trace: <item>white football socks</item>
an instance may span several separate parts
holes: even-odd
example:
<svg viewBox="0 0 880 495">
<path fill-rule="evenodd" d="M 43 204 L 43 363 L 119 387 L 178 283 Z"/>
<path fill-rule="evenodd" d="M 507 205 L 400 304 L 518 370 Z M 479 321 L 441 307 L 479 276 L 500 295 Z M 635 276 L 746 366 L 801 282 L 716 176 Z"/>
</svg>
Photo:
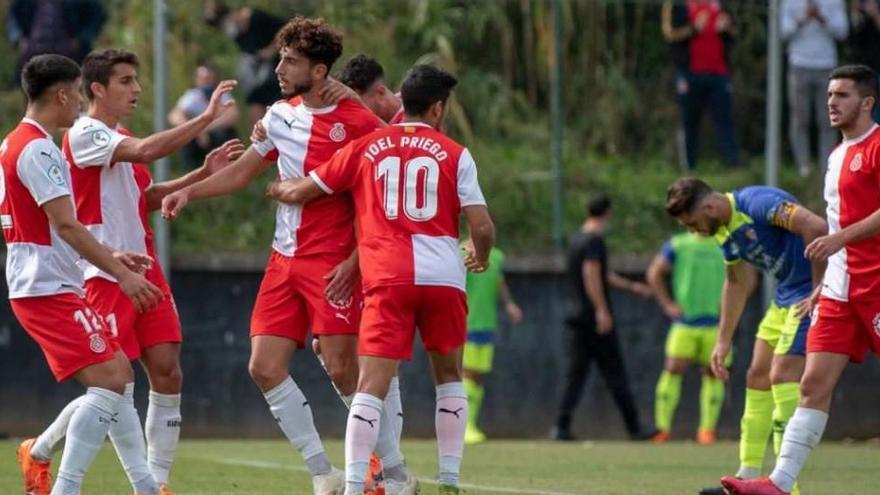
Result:
<svg viewBox="0 0 880 495">
<path fill-rule="evenodd" d="M 182 419 L 180 410 L 181 394 L 161 394 L 150 390 L 149 395 L 149 401 L 145 426 L 148 451 L 147 456 L 150 470 L 159 484 L 168 485 L 171 467 L 178 447 Z"/>
<path fill-rule="evenodd" d="M 88 468 L 101 448 L 115 415 L 122 396 L 109 390 L 90 386 L 73 414 L 68 427 L 66 445 L 63 452 L 56 482 L 52 490 L 51 495 L 78 495 L 83 478 Z"/>
<path fill-rule="evenodd" d="M 359 494 L 363 492 L 370 456 L 375 449 L 378 441 L 381 425 L 381 419 L 383 407 L 383 401 L 377 397 L 364 393 L 356 393 L 350 409 L 346 427 L 345 445 L 346 473 L 346 495 Z"/>
<path fill-rule="evenodd" d="M 36 440 L 30 452 L 32 456 L 40 460 L 49 461 L 58 449 L 67 432 L 71 417 L 84 399 L 84 395 L 76 398 L 66 405 L 56 418 Z"/>
<path fill-rule="evenodd" d="M 280 428 L 291 443 L 301 454 L 312 476 L 322 475 L 330 472 L 332 468 L 327 458 L 321 441 L 314 424 L 312 411 L 306 398 L 290 376 L 274 388 L 263 394 Z"/>
<path fill-rule="evenodd" d="M 438 481 L 443 485 L 458 486 L 460 466 L 463 454 L 464 444 L 464 436 L 466 425 L 468 404 L 463 382 L 458 381 L 441 384 L 436 387 L 436 406 L 435 423 L 438 447 L 439 467 Z"/>
<path fill-rule="evenodd" d="M 118 412 L 109 430 L 109 435 L 121 463 L 136 493 L 141 493 L 145 495 L 159 494 L 159 485 L 148 467 L 145 441 L 143 431 L 137 411 L 134 405 L 134 382 L 127 383 L 121 400 L 118 405 Z"/>
<path fill-rule="evenodd" d="M 384 407 L 393 426 L 398 445 L 401 438 L 404 419 L 399 382 L 399 377 L 395 376 L 391 380 L 387 394 L 384 403 Z"/>
<path fill-rule="evenodd" d="M 786 427 L 776 466 L 772 473 L 770 478 L 777 487 L 786 492 L 791 492 L 799 474 L 811 452 L 821 439 L 828 420 L 828 414 L 820 410 L 798 407 Z"/>
</svg>

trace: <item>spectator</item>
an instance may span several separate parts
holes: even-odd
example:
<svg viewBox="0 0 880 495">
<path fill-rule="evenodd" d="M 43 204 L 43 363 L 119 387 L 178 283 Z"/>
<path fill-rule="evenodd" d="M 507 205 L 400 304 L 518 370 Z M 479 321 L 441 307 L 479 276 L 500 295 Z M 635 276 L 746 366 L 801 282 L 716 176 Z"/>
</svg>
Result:
<svg viewBox="0 0 880 495">
<path fill-rule="evenodd" d="M 824 170 L 825 163 L 835 144 L 837 137 L 828 120 L 826 107 L 828 78 L 832 70 L 838 63 L 836 42 L 845 39 L 848 33 L 848 23 L 843 0 L 782 0 L 781 31 L 783 39 L 788 42 L 788 72 L 789 137 L 795 161 L 802 177 L 808 176 L 815 167 L 811 160 L 810 137 L 811 129 L 810 108 L 813 107 L 814 119 L 819 142 L 819 162 Z"/>
<path fill-rule="evenodd" d="M 697 162 L 701 113 L 707 107 L 715 126 L 719 148 L 727 165 L 733 167 L 739 165 L 738 151 L 732 104 L 732 90 L 729 61 L 729 49 L 732 42 L 733 28 L 731 18 L 718 0 L 689 0 L 683 1 L 665 0 L 662 10 L 662 29 L 665 39 L 670 45 L 672 60 L 675 67 L 675 82 L 684 132 L 684 152 L 687 169 L 695 169 Z"/>
<path fill-rule="evenodd" d="M 851 57 L 853 62 L 867 65 L 876 72 L 880 73 L 880 31 L 880 0 L 851 0 L 850 18 L 852 31 L 849 45 L 851 49 Z M 873 115 L 875 122 L 880 122 L 880 105 L 875 105 Z"/>
<path fill-rule="evenodd" d="M 572 239 L 568 259 L 568 266 L 577 296 L 578 310 L 567 321 L 571 335 L 570 349 L 571 357 L 564 391 L 553 436 L 557 440 L 574 440 L 571 429 L 572 415 L 582 395 L 585 382 L 592 361 L 596 362 L 624 420 L 627 430 L 632 440 L 645 440 L 653 437 L 653 432 L 646 432 L 642 429 L 624 366 L 610 302 L 610 287 L 625 290 L 643 297 L 649 297 L 652 291 L 646 284 L 629 280 L 609 270 L 604 232 L 611 218 L 611 200 L 602 194 L 588 201 L 588 216 L 581 229 Z"/>
<path fill-rule="evenodd" d="M 32 57 L 40 54 L 51 53 L 64 55 L 80 63 L 92 49 L 92 45 L 106 20 L 106 11 L 99 0 L 11 0 L 7 20 L 7 36 L 10 42 L 18 51 L 19 55 L 15 72 L 15 84 L 19 83 L 22 66 Z"/>
<path fill-rule="evenodd" d="M 194 77 L 194 87 L 187 90 L 178 100 L 175 106 L 169 114 L 168 119 L 171 125 L 176 127 L 201 114 L 207 109 L 211 96 L 219 81 L 216 69 L 207 64 L 201 64 L 196 69 Z M 200 166 L 209 152 L 227 141 L 236 137 L 236 128 L 240 113 L 235 105 L 228 106 L 223 114 L 210 125 L 202 134 L 182 148 L 181 152 L 187 167 L 194 169 Z M 231 100 L 231 96 L 227 94 L 224 102 Z"/>
<path fill-rule="evenodd" d="M 242 53 L 238 68 L 237 79 L 240 87 L 246 96 L 249 122 L 251 127 L 264 115 L 266 108 L 282 97 L 280 91 L 275 73 L 275 68 L 279 62 L 278 49 L 274 41 L 275 35 L 287 21 L 282 18 L 257 8 L 245 7 L 231 9 L 221 0 L 208 0 L 205 4 L 205 17 L 208 23 L 222 30 L 235 41 Z"/>
</svg>

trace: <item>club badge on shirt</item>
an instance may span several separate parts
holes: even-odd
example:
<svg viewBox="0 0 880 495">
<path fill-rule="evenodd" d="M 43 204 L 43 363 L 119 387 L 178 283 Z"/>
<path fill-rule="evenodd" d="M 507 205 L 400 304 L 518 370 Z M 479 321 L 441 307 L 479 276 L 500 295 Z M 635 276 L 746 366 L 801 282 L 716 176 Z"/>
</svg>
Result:
<svg viewBox="0 0 880 495">
<path fill-rule="evenodd" d="M 849 164 L 849 168 L 853 173 L 861 169 L 863 164 L 863 153 L 858 151 L 851 160 Z"/>
<path fill-rule="evenodd" d="M 329 135 L 330 139 L 335 142 L 341 142 L 345 140 L 346 136 L 346 131 L 342 123 L 335 123 L 331 128 Z"/>
</svg>

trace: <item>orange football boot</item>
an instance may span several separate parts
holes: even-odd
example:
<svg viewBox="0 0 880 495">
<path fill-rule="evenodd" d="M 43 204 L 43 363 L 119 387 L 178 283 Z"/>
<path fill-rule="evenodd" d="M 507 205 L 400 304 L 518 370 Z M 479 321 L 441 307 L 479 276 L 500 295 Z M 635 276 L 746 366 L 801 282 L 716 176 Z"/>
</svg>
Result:
<svg viewBox="0 0 880 495">
<path fill-rule="evenodd" d="M 663 431 L 659 431 L 651 438 L 651 442 L 655 444 L 661 444 L 666 443 L 671 440 L 671 436 L 670 432 Z"/>
<path fill-rule="evenodd" d="M 768 477 L 764 477 L 750 480 L 742 480 L 734 477 L 726 476 L 720 479 L 722 486 L 727 490 L 730 495 L 789 495 L 789 492 L 785 492 L 776 486 Z"/>
<path fill-rule="evenodd" d="M 717 439 L 716 434 L 714 430 L 700 430 L 697 434 L 696 440 L 698 444 L 703 445 L 711 445 L 716 443 Z"/>
<path fill-rule="evenodd" d="M 41 461 L 31 456 L 30 452 L 36 440 L 35 437 L 22 442 L 17 450 L 17 455 L 18 461 L 21 466 L 24 482 L 24 493 L 27 495 L 50 495 L 52 480 L 49 461 Z"/>
<path fill-rule="evenodd" d="M 383 470 L 381 460 L 374 454 L 372 454 L 370 460 L 367 476 L 365 482 L 365 486 L 364 495 L 385 495 L 385 491 L 383 483 Z"/>
</svg>

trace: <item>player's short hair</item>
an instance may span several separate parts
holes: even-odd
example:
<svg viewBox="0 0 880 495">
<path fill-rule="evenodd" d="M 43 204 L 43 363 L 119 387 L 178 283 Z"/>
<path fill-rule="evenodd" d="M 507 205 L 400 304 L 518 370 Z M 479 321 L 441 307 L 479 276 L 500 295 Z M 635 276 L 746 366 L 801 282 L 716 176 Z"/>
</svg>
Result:
<svg viewBox="0 0 880 495">
<path fill-rule="evenodd" d="M 690 177 L 677 179 L 667 190 L 666 210 L 669 215 L 676 218 L 683 214 L 692 212 L 703 199 L 713 193 L 713 189 L 705 182 L 699 179 Z"/>
<path fill-rule="evenodd" d="M 408 73 L 401 86 L 401 97 L 405 113 L 411 116 L 423 115 L 432 105 L 439 101 L 445 103 L 452 91 L 458 82 L 456 78 L 448 72 L 438 67 L 431 65 L 422 64 L 414 66 Z"/>
<path fill-rule="evenodd" d="M 604 216 L 611 208 L 612 204 L 611 198 L 607 195 L 603 193 L 599 193 L 590 197 L 586 205 L 587 216 L 591 218 Z"/>
<path fill-rule="evenodd" d="M 876 71 L 865 65 L 845 65 L 834 69 L 829 77 L 829 81 L 839 79 L 847 79 L 853 81 L 861 97 L 874 97 L 876 101 L 878 94 L 878 77 Z"/>
<path fill-rule="evenodd" d="M 44 54 L 31 57 L 23 67 L 21 78 L 21 86 L 29 101 L 33 102 L 41 98 L 50 88 L 59 83 L 71 83 L 81 76 L 81 70 L 75 61 L 65 56 L 54 54 Z"/>
<path fill-rule="evenodd" d="M 92 51 L 87 55 L 83 63 L 83 83 L 86 95 L 90 100 L 95 98 L 90 86 L 94 81 L 104 86 L 108 85 L 115 66 L 119 64 L 127 64 L 135 67 L 139 67 L 139 60 L 136 54 L 128 50 L 111 48 Z"/>
<path fill-rule="evenodd" d="M 381 64 L 375 59 L 364 54 L 357 54 L 348 60 L 342 68 L 338 77 L 339 81 L 359 93 L 363 93 L 369 89 L 378 81 L 384 79 L 384 70 Z"/>
<path fill-rule="evenodd" d="M 342 52 L 342 35 L 336 31 L 322 18 L 315 19 L 296 16 L 283 26 L 276 35 L 276 44 L 279 49 L 286 47 L 293 49 L 307 57 L 312 64 L 318 63 L 323 64 L 328 68 L 328 72 L 340 56 Z"/>
</svg>

